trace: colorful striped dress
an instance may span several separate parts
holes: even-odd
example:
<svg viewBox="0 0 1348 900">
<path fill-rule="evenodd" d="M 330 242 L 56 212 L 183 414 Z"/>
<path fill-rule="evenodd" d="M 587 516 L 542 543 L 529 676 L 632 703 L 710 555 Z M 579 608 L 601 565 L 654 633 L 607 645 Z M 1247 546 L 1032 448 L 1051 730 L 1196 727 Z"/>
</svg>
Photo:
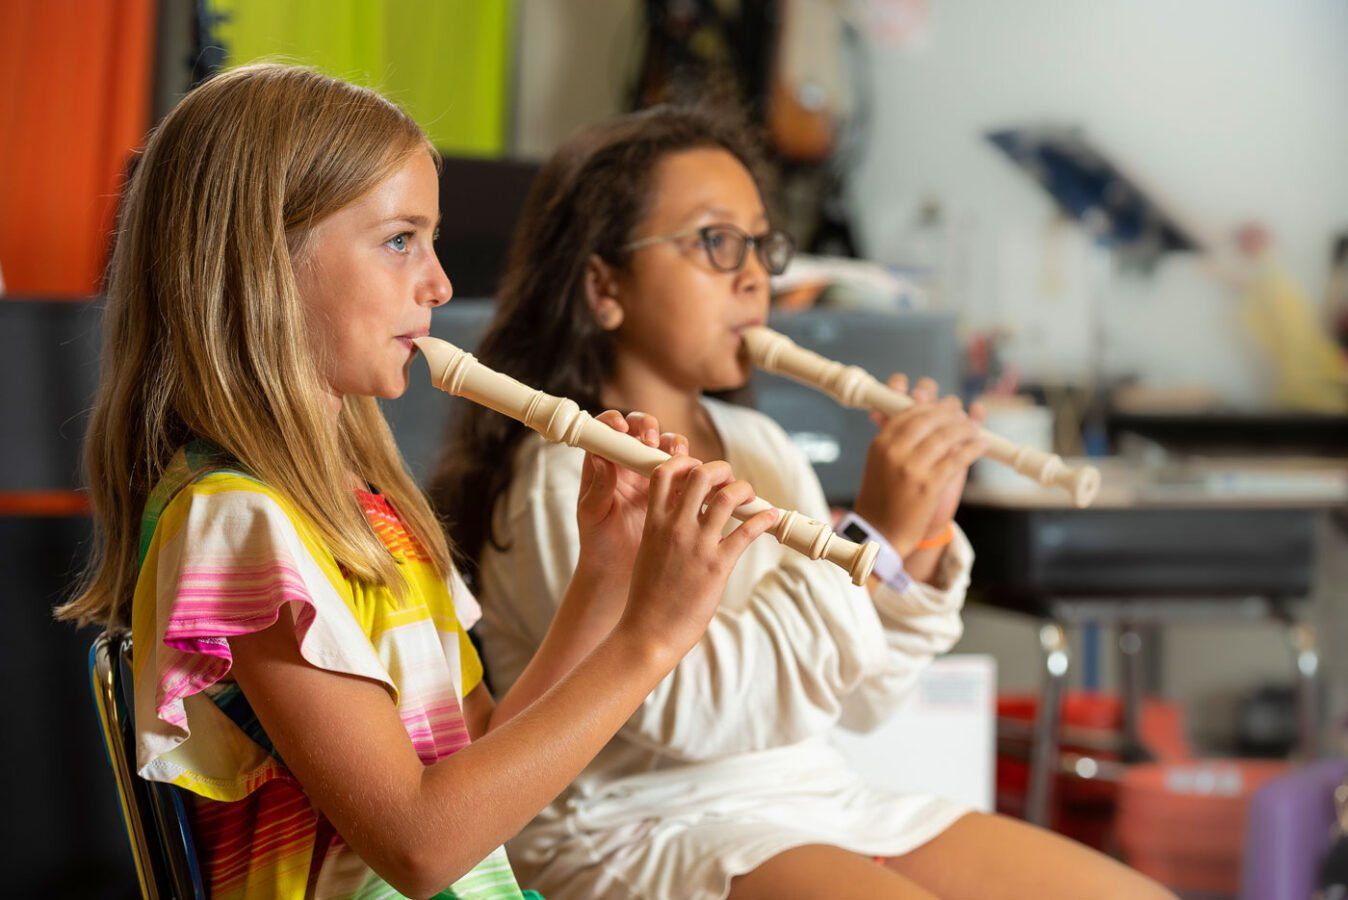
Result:
<svg viewBox="0 0 1348 900">
<path fill-rule="evenodd" d="M 193 834 L 211 897 L 220 898 L 398 897 L 356 854 L 309 801 L 298 781 L 283 764 L 229 673 L 232 660 L 228 638 L 261 630 L 276 622 L 282 604 L 290 604 L 302 657 L 320 668 L 370 679 L 387 686 L 419 757 L 428 765 L 468 745 L 470 740 L 461 710 L 462 698 L 481 682 L 482 666 L 464 630 L 479 616 L 477 604 L 456 573 L 447 585 L 383 496 L 358 491 L 367 518 L 400 567 L 411 588 L 404 599 L 348 577 L 303 515 L 280 494 L 234 468 L 208 445 L 197 443 L 182 449 L 147 502 L 143 520 L 140 575 L 134 595 L 132 615 L 138 770 L 143 778 L 175 784 L 192 795 Z M 521 893 L 502 847 L 497 849 L 439 898 L 520 898 Z"/>
</svg>

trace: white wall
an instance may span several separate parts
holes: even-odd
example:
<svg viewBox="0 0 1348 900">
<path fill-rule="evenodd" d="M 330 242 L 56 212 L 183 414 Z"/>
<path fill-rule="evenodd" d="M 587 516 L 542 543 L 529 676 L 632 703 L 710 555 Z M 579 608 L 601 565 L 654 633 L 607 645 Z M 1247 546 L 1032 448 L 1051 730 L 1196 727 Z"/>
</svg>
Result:
<svg viewBox="0 0 1348 900">
<path fill-rule="evenodd" d="M 907 51 L 876 45 L 872 48 L 875 103 L 873 142 L 851 186 L 870 251 L 884 258 L 921 199 L 935 196 L 963 235 L 965 270 L 957 275 L 956 299 L 972 325 L 1011 324 L 1018 330 L 1022 362 L 1068 376 L 1087 362 L 1077 344 L 1088 333 L 1087 297 L 1097 296 L 1107 324 L 1106 371 L 1137 371 L 1154 384 L 1209 384 L 1237 401 L 1258 400 L 1263 386 L 1234 318 L 1232 297 L 1207 277 L 1194 257 L 1170 257 L 1152 277 L 1109 276 L 1092 292 L 1085 250 L 1046 237 L 1053 207 L 1045 194 L 981 138 L 988 129 L 1007 124 L 1054 122 L 1080 124 L 1104 151 L 1142 177 L 1176 208 L 1220 235 L 1244 219 L 1257 218 L 1272 226 L 1286 263 L 1318 303 L 1323 293 L 1331 234 L 1348 228 L 1348 3 L 1332 0 L 932 0 L 932 27 L 921 47 Z"/>
<path fill-rule="evenodd" d="M 520 0 L 517 34 L 515 109 L 513 150 L 519 156 L 542 159 L 551 154 L 559 142 L 578 127 L 616 115 L 626 108 L 628 89 L 640 59 L 639 33 L 644 21 L 639 4 L 630 0 Z"/>
<path fill-rule="evenodd" d="M 1051 200 L 981 137 L 989 128 L 1024 122 L 1060 121 L 1082 125 L 1102 149 L 1163 193 L 1170 204 L 1219 233 L 1254 216 L 1276 231 L 1287 263 L 1317 302 L 1323 293 L 1331 233 L 1348 229 L 1348 0 L 931 0 L 933 24 L 920 50 L 872 47 L 876 107 L 872 144 L 851 184 L 864 236 L 878 256 L 895 248 L 917 202 L 937 196 L 960 239 L 958 301 L 972 326 L 1003 322 L 1017 327 L 1020 358 L 1039 373 L 1073 375 L 1089 367 L 1090 296 L 1107 318 L 1106 370 L 1139 372 L 1151 384 L 1208 384 L 1237 401 L 1256 402 L 1261 394 L 1260 369 L 1235 321 L 1233 298 L 1208 278 L 1195 258 L 1171 257 L 1150 277 L 1112 275 L 1073 228 L 1054 227 Z M 521 0 L 515 146 L 520 154 L 543 157 L 574 127 L 618 113 L 637 58 L 638 4 L 633 0 Z M 1163 659 L 1168 693 L 1186 704 L 1199 743 L 1228 739 L 1234 699 L 1260 681 L 1290 679 L 1290 660 L 1279 629 L 1269 624 L 1182 626 L 1168 635 Z M 1032 690 L 1042 677 L 1033 624 L 1023 617 L 973 606 L 959 651 L 995 653 L 1003 690 Z M 1348 635 L 1344 572 L 1320 580 L 1319 615 L 1337 710 L 1348 708 L 1348 664 L 1332 654 Z M 1109 685 L 1114 662 L 1106 644 L 1102 673 Z M 1340 542 L 1324 555 L 1348 559 Z"/>
</svg>

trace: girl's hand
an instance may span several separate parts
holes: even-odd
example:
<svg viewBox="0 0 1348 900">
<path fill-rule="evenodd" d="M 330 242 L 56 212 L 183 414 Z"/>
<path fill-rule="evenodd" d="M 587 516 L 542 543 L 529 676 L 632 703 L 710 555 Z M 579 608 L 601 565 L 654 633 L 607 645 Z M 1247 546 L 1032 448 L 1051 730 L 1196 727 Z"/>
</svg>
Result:
<svg viewBox="0 0 1348 900">
<path fill-rule="evenodd" d="M 901 557 L 907 558 L 921 540 L 944 534 L 957 508 L 970 464 L 987 449 L 979 425 L 985 413 L 977 403 L 968 415 L 957 397 L 949 396 L 938 401 L 936 382 L 924 377 L 911 393 L 914 406 L 893 417 L 871 416 L 881 428 L 869 447 L 855 511 L 886 535 Z M 903 393 L 907 388 L 907 377 L 895 374 L 889 381 L 890 387 Z"/>
<path fill-rule="evenodd" d="M 968 476 L 969 465 L 958 470 L 940 497 L 923 539 L 940 537 L 945 534 L 957 511 Z M 929 378 L 922 378 L 913 392 L 914 399 L 921 398 L 923 402 L 934 402 L 939 394 L 936 382 Z M 969 407 L 968 416 L 979 432 L 986 417 L 986 409 L 982 403 L 974 402 Z M 902 392 L 907 388 L 907 376 L 895 373 L 889 380 L 889 386 Z M 986 449 L 986 442 L 980 437 L 978 456 Z M 873 417 L 881 426 L 885 418 L 879 415 Z M 959 402 L 956 397 L 945 398 L 950 401 Z"/>
<path fill-rule="evenodd" d="M 630 576 L 645 521 L 649 482 L 641 475 L 588 452 L 583 463 L 577 513 L 580 547 L 578 570 L 607 579 L 620 579 L 625 583 Z M 674 456 L 687 454 L 688 442 L 683 436 L 670 433 L 660 434 L 658 419 L 645 413 L 633 412 L 624 417 L 616 410 L 608 410 L 595 418 L 616 431 L 630 434 L 650 446 L 656 446 Z"/>
<path fill-rule="evenodd" d="M 749 483 L 737 480 L 725 461 L 703 463 L 681 454 L 660 465 L 650 480 L 648 509 L 641 544 L 635 563 L 628 602 L 615 632 L 627 635 L 673 662 L 680 658 L 699 640 L 720 602 L 729 575 L 747 546 L 776 522 L 778 512 L 770 509 L 758 514 L 723 536 L 733 510 L 757 497 Z"/>
</svg>

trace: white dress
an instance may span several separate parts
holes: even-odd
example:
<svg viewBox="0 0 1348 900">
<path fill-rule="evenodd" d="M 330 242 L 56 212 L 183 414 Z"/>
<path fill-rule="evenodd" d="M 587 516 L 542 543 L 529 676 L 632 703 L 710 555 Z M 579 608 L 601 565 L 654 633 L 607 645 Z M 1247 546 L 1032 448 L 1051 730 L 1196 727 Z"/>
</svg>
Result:
<svg viewBox="0 0 1348 900">
<path fill-rule="evenodd" d="M 573 784 L 508 846 L 520 882 L 555 900 L 606 898 L 723 898 L 732 878 L 795 846 L 823 843 L 870 855 L 901 855 L 935 836 L 971 809 L 935 796 L 899 793 L 863 783 L 828 740 L 836 723 L 862 731 L 880 722 L 902 700 L 930 660 L 956 643 L 973 550 L 957 533 L 932 581 L 944 588 L 916 585 L 901 593 L 884 588 L 874 599 L 835 566 L 804 558 L 767 537 L 756 541 L 739 562 L 706 635 Z M 507 550 L 488 549 L 482 560 L 480 632 L 489 674 L 498 696 L 512 685 L 541 643 L 579 556 L 575 513 L 583 452 L 530 435 L 518 451 L 514 481 L 497 511 L 497 531 Z M 704 402 L 735 472 L 772 503 L 827 522 L 829 511 L 817 476 L 781 428 L 762 413 L 708 399 Z"/>
</svg>

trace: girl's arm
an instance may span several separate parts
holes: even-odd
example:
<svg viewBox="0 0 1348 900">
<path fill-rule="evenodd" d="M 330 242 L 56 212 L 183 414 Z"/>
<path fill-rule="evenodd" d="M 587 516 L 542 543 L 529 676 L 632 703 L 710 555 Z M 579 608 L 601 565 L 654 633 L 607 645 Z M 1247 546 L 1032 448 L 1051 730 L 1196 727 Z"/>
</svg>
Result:
<svg viewBox="0 0 1348 900">
<path fill-rule="evenodd" d="M 560 606 L 538 650 L 499 704 L 494 704 L 487 691 L 475 691 L 470 697 L 481 730 L 473 732 L 474 738 L 503 723 L 528 706 L 587 655 L 609 634 L 623 612 L 631 585 L 632 567 L 644 525 L 649 486 L 646 478 L 587 453 L 584 461 L 574 519 L 580 535 L 581 552 Z M 598 421 L 673 455 L 687 455 L 687 440 L 680 435 L 659 432 L 659 422 L 649 414 L 634 412 L 625 417 L 610 409 L 597 417 Z"/>
<path fill-rule="evenodd" d="M 916 405 L 894 416 L 871 415 L 879 430 L 869 446 L 855 507 L 858 514 L 885 535 L 903 559 L 905 571 L 915 581 L 933 585 L 939 578 L 944 548 L 917 549 L 920 542 L 949 535 L 970 465 L 987 447 L 978 427 L 986 416 L 981 404 L 974 404 L 967 416 L 958 398 L 951 395 L 938 401 L 937 385 L 931 378 L 922 378 L 910 394 Z M 890 377 L 889 387 L 907 393 L 907 377 L 900 374 Z M 883 584 L 872 576 L 868 589 L 877 599 Z"/>
<path fill-rule="evenodd" d="M 901 594 L 881 586 L 873 599 L 832 567 L 788 554 L 740 597 L 731 598 L 714 617 L 703 639 L 655 690 L 623 730 L 625 738 L 679 758 L 694 760 L 777 747 L 823 733 L 841 720 L 862 725 L 875 720 L 901 701 L 933 654 L 947 649 L 960 632 L 959 618 L 970 559 L 960 538 L 944 551 L 933 585 L 916 584 Z M 572 514 L 577 476 L 572 450 L 550 447 L 545 481 L 535 486 L 509 526 L 511 552 L 493 559 L 485 573 L 493 582 L 492 604 L 515 625 L 485 635 L 498 658 L 519 658 L 535 645 L 525 645 L 529 633 L 543 635 L 559 595 L 549 593 L 548 585 L 562 585 L 575 563 L 580 540 Z M 813 469 L 784 433 L 767 421 L 748 414 L 735 424 L 768 456 L 786 468 L 778 488 L 793 491 L 772 499 L 815 518 L 827 519 L 827 505 Z M 547 534 L 546 546 L 531 538 Z"/>
<path fill-rule="evenodd" d="M 372 682 L 315 668 L 300 656 L 288 608 L 276 625 L 257 633 L 231 638 L 233 674 L 274 745 L 310 798 L 363 860 L 399 891 L 410 896 L 429 896 L 453 882 L 525 825 L 579 773 L 704 630 L 730 571 L 747 544 L 773 524 L 770 512 L 721 537 L 731 510 L 753 497 L 752 488 L 733 479 L 725 463 L 698 464 L 679 456 L 662 465 L 651 480 L 649 509 L 632 580 L 632 598 L 614 630 L 537 700 L 477 742 L 429 766 L 421 763 L 385 688 Z"/>
<path fill-rule="evenodd" d="M 594 652 L 539 701 L 508 724 L 430 767 L 421 762 L 383 685 L 314 668 L 299 656 L 293 622 L 281 622 L 263 632 L 231 640 L 235 677 L 289 770 L 298 778 L 309 798 L 367 864 L 401 893 L 414 897 L 432 895 L 455 881 L 527 823 L 571 781 L 608 740 L 664 672 L 670 648 L 616 636 Z"/>
</svg>

